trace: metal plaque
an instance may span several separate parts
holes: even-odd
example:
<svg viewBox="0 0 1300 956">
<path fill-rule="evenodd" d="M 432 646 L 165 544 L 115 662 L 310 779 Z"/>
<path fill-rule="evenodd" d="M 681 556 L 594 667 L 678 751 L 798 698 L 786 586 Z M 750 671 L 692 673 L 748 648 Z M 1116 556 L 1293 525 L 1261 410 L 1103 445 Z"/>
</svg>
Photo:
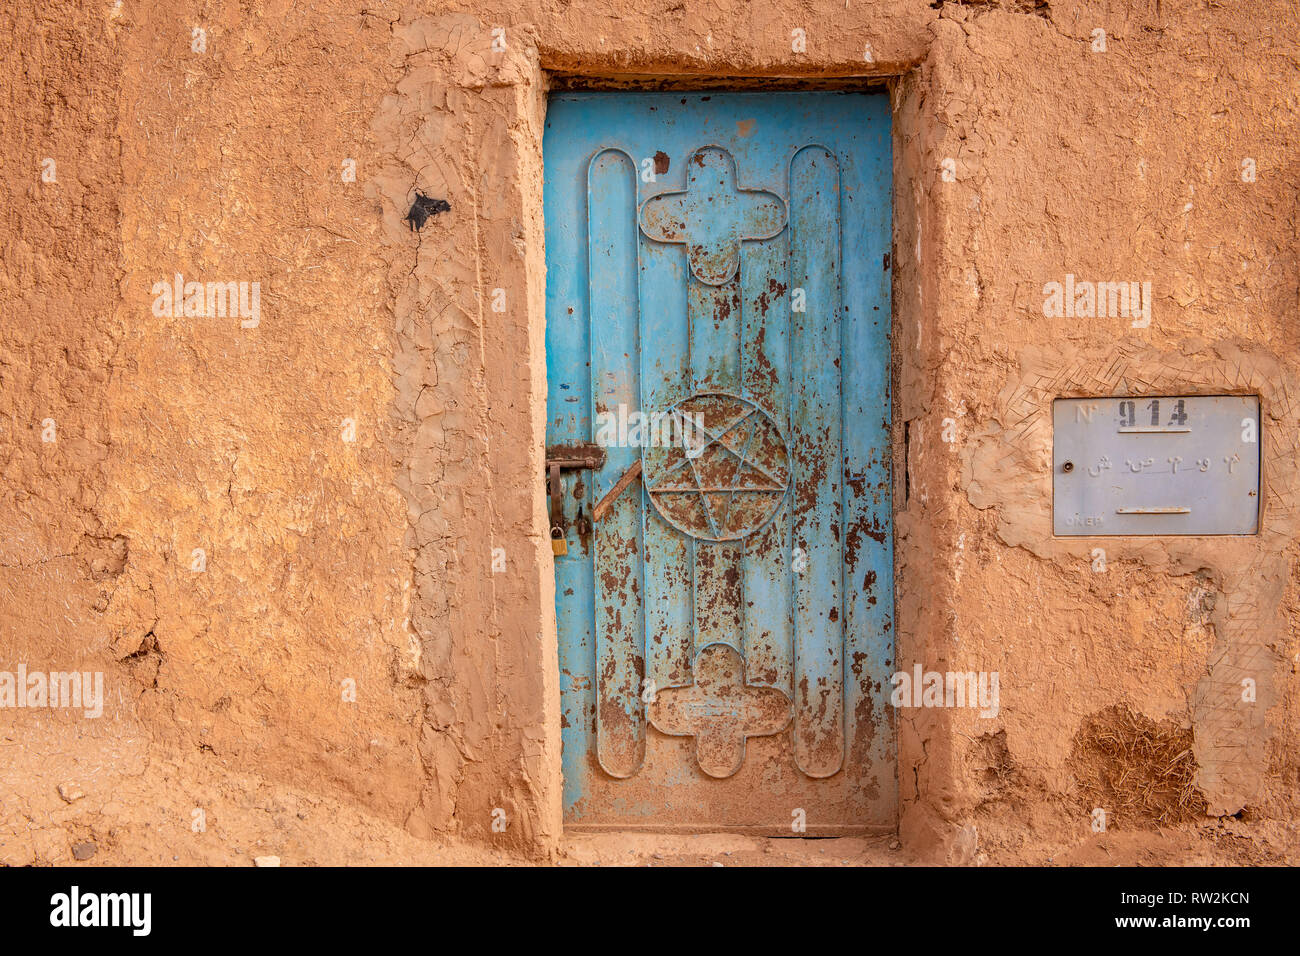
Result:
<svg viewBox="0 0 1300 956">
<path fill-rule="evenodd" d="M 1254 534 L 1258 531 L 1260 478 L 1260 404 L 1256 396 L 1148 396 L 1055 400 L 1053 410 L 1053 531 L 1061 536 Z"/>
</svg>

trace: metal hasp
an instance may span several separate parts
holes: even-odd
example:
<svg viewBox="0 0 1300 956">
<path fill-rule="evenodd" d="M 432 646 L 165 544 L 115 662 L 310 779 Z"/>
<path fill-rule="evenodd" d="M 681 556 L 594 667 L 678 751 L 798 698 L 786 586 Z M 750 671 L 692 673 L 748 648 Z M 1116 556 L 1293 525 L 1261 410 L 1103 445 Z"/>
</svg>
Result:
<svg viewBox="0 0 1300 956">
<path fill-rule="evenodd" d="M 1053 533 L 1059 536 L 1149 535 L 1235 535 L 1256 533 L 1259 529 L 1261 420 L 1257 396 L 1131 396 L 1055 400 L 1053 408 Z"/>
<path fill-rule="evenodd" d="M 547 288 L 548 444 L 598 443 L 609 458 L 590 474 L 558 471 L 559 500 L 595 501 L 590 536 L 555 561 L 566 826 L 666 829 L 728 828 L 819 835 L 894 829 L 897 803 L 891 675 L 894 669 L 889 363 L 891 162 L 889 97 L 872 93 L 562 93 L 550 98 L 544 139 Z"/>
<path fill-rule="evenodd" d="M 545 462 L 545 477 L 550 505 L 550 535 L 553 542 L 565 540 L 567 527 L 564 511 L 562 471 L 596 470 L 605 464 L 606 452 L 601 446 L 587 443 L 547 447 Z M 590 533 L 590 526 L 584 517 L 582 505 L 579 503 L 576 529 L 580 537 Z M 562 550 L 555 549 L 556 556 L 567 554 L 567 543 Z"/>
</svg>

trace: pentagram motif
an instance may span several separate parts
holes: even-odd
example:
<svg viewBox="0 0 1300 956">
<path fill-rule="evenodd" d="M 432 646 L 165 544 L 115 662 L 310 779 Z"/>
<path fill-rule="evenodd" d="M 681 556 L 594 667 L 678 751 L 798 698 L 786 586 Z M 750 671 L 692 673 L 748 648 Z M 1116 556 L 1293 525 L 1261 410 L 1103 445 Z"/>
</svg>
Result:
<svg viewBox="0 0 1300 956">
<path fill-rule="evenodd" d="M 763 527 L 779 508 L 790 481 L 787 445 L 774 419 L 752 401 L 724 393 L 702 393 L 681 401 L 667 412 L 674 440 L 651 445 L 643 450 L 644 481 L 649 497 L 659 514 L 672 526 L 697 539 L 722 542 L 743 539 Z"/>
</svg>

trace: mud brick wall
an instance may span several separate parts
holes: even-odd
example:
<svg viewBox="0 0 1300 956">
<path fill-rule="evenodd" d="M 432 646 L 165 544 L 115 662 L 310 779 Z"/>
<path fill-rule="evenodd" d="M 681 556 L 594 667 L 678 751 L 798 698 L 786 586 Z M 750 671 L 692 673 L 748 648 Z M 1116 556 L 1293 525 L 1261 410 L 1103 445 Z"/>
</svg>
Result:
<svg viewBox="0 0 1300 956">
<path fill-rule="evenodd" d="M 1118 827 L 1240 815 L 1262 827 L 1296 819 L 1300 763 L 1297 735 L 1297 285 L 1294 109 L 1299 18 L 1291 3 L 781 0 L 416 3 L 51 3 L 2 13 L 7 32 L 33 39 L 4 49 L 2 280 L 0 284 L 0 668 L 102 669 L 109 689 L 103 720 L 5 712 L 4 736 L 108 737 L 145 754 L 195 752 L 221 768 L 338 796 L 424 836 L 462 837 L 547 854 L 561 837 L 554 598 L 541 482 L 545 391 L 541 135 L 547 89 L 558 82 L 813 87 L 854 77 L 888 88 L 895 120 L 894 352 L 898 667 L 1000 672 L 1000 714 L 940 709 L 899 712 L 900 828 L 909 845 L 959 863 L 1024 832 L 1082 833 L 1098 800 L 1115 804 Z M 1050 536 L 1050 403 L 1060 395 L 1213 391 L 1262 396 L 1264 531 L 1248 540 L 1109 539 L 1102 573 L 1088 544 Z M 1045 315 L 1043 287 L 1066 276 L 1152 283 L 1151 323 Z M 183 281 L 259 283 L 259 315 L 193 316 L 157 308 L 157 283 Z M 451 204 L 416 233 L 403 220 L 417 190 Z M 1177 762 L 1179 787 L 1133 795 L 1113 782 L 1152 779 Z M 1253 704 L 1239 700 L 1243 677 L 1259 687 Z"/>
</svg>

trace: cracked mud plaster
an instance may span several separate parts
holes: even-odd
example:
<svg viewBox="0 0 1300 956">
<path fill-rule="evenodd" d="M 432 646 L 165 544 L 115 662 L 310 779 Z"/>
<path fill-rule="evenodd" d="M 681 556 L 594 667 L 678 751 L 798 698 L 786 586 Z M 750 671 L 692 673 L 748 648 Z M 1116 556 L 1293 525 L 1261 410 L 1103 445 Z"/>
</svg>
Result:
<svg viewBox="0 0 1300 956">
<path fill-rule="evenodd" d="M 404 462 L 398 481 L 412 522 L 406 539 L 415 556 L 410 624 L 416 643 L 402 670 L 424 695 L 418 754 L 427 778 L 408 825 L 416 833 L 444 832 L 525 849 L 553 847 L 560 837 L 558 699 L 553 586 L 542 500 L 545 391 L 541 195 L 542 82 L 522 30 L 503 52 L 492 52 L 492 34 L 469 16 L 446 16 L 393 25 L 394 47 L 405 67 L 396 93 L 387 97 L 373 127 L 386 162 L 375 186 L 386 211 L 400 210 L 415 189 L 447 199 L 452 207 L 414 236 L 385 217 L 397 331 L 394 453 Z M 491 829 L 496 809 L 504 811 L 505 832 Z M 504 557 L 504 570 L 493 573 L 494 548 Z"/>
<path fill-rule="evenodd" d="M 1150 588 L 1153 575 L 1197 576 L 1219 594 L 1209 618 L 1210 641 L 1195 688 L 1186 688 L 1186 709 L 1172 713 L 1193 727 L 1198 779 L 1211 816 L 1231 815 L 1264 799 L 1274 756 L 1290 740 L 1281 702 L 1293 691 L 1286 651 L 1289 633 L 1283 602 L 1297 548 L 1297 492 L 1300 488 L 1300 392 L 1294 375 L 1276 357 L 1257 347 L 1223 343 L 1167 353 L 1134 340 L 1105 351 L 1032 347 L 1021 352 L 1019 371 L 1002 389 L 988 419 L 973 432 L 961 453 L 961 483 L 972 506 L 995 511 L 997 538 L 1060 567 L 1066 574 L 1086 578 L 1091 573 L 1092 548 L 1104 548 L 1109 577 L 1116 578 L 1127 567 L 1142 570 L 1123 579 Z M 1261 396 L 1263 508 L 1258 536 L 1054 538 L 1052 534 L 1052 401 L 1059 397 L 1232 393 Z M 1095 587 L 1080 586 L 1069 604 L 1042 611 L 1043 625 L 1071 634 L 1070 618 L 1105 618 L 1111 613 Z M 1167 684 L 1170 695 L 1178 696 L 1178 667 L 1147 670 L 1144 681 Z M 1152 627 L 1129 634 L 1135 645 L 1169 641 L 1170 635 Z M 1121 654 L 1107 661 L 1107 667 L 1125 672 L 1150 649 L 1135 649 L 1128 660 Z M 1172 662 L 1184 654 L 1177 631 L 1172 644 L 1159 648 L 1160 656 Z M 1242 680 L 1255 680 L 1258 699 L 1244 702 Z"/>
</svg>

